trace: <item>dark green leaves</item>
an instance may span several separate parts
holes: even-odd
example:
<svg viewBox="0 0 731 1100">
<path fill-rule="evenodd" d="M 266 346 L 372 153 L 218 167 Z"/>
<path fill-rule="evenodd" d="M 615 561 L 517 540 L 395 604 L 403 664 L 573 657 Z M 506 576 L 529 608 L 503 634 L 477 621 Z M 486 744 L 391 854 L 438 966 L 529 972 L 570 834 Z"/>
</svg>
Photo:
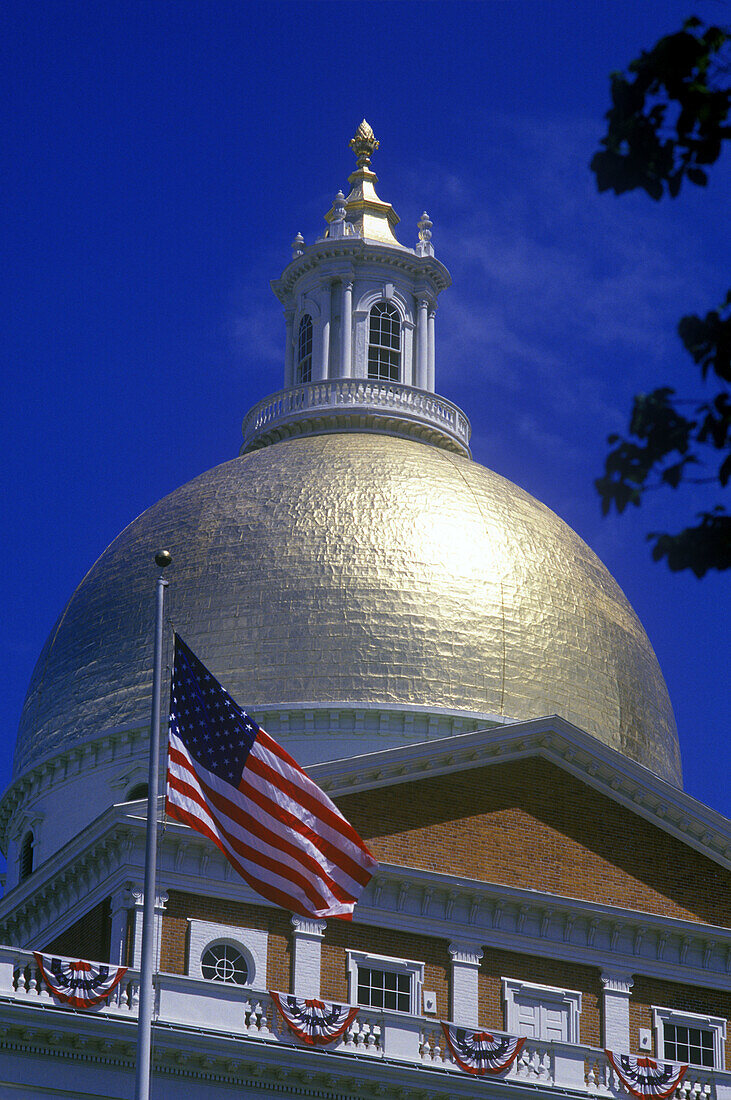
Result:
<svg viewBox="0 0 731 1100">
<path fill-rule="evenodd" d="M 724 65 L 728 65 L 729 34 L 714 25 L 703 30 L 700 20 L 693 18 L 685 22 L 682 30 L 661 39 L 650 52 L 644 52 L 628 66 L 628 73 L 611 74 L 611 107 L 607 114 L 607 132 L 591 162 L 600 192 L 610 189 L 619 194 L 641 187 L 656 201 L 666 192 L 672 197 L 678 196 L 684 178 L 699 186 L 705 186 L 709 177 L 701 166 L 714 163 L 720 154 L 723 140 L 731 135 L 728 121 L 731 108 L 731 91 L 724 77 Z"/>
<path fill-rule="evenodd" d="M 729 138 L 731 40 L 728 31 L 714 26 L 706 27 L 695 16 L 686 21 L 681 31 L 665 37 L 629 65 L 628 72 L 611 74 L 611 107 L 607 114 L 608 130 L 591 162 L 599 191 L 612 190 L 618 195 L 640 187 L 655 200 L 678 196 L 683 180 L 704 188 L 709 181 L 705 167 L 718 160 L 724 141 Z M 678 336 L 706 382 L 715 382 L 718 392 L 710 398 L 684 402 L 691 415 L 680 412 L 674 391 L 667 386 L 634 398 L 627 439 L 612 434 L 603 476 L 595 481 L 604 515 L 614 506 L 620 514 L 631 504 L 638 507 L 647 491 L 664 487 L 676 490 L 687 484 L 716 483 L 723 489 L 731 479 L 731 403 L 727 386 L 731 379 L 731 290 L 720 307 L 702 317 L 692 314 L 680 318 Z M 699 578 L 709 570 L 731 568 L 731 518 L 721 505 L 697 515 L 699 522 L 675 534 L 651 532 L 654 561 L 665 559 L 672 570 L 691 569 Z"/>
</svg>

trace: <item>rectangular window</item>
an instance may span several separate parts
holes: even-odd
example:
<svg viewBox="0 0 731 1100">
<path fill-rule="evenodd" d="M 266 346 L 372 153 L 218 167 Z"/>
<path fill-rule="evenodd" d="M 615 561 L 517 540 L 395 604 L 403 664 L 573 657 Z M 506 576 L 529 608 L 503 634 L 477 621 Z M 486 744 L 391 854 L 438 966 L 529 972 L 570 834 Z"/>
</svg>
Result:
<svg viewBox="0 0 731 1100">
<path fill-rule="evenodd" d="M 667 1023 L 664 1027 L 664 1057 L 674 1062 L 687 1063 L 712 1068 L 714 1067 L 714 1039 L 712 1030 Z"/>
<path fill-rule="evenodd" d="M 708 1068 L 723 1068 L 725 1063 L 726 1019 L 680 1011 L 673 1009 L 653 1007 L 653 1015 L 655 1035 L 655 1049 L 658 1056 L 674 1062 Z"/>
<path fill-rule="evenodd" d="M 412 996 L 412 975 L 408 973 L 399 973 L 362 966 L 358 966 L 357 995 L 357 1003 L 364 1006 L 407 1012 L 411 1012 Z"/>
<path fill-rule="evenodd" d="M 368 378 L 398 382 L 399 378 L 399 369 L 400 353 L 383 347 L 370 346 L 368 353 Z"/>
<path fill-rule="evenodd" d="M 349 1003 L 379 1010 L 415 1014 L 419 1015 L 424 977 L 424 964 L 420 962 L 348 950 Z"/>
</svg>

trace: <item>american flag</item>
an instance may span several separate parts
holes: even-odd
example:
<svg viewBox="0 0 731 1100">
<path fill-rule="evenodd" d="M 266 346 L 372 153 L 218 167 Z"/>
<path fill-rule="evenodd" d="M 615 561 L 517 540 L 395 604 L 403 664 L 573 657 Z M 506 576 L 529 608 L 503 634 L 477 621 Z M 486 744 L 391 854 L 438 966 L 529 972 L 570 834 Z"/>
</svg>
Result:
<svg viewBox="0 0 731 1100">
<path fill-rule="evenodd" d="M 353 908 L 378 864 L 354 829 L 331 801 L 284 750 L 241 708 L 176 634 L 174 670 L 171 686 L 170 725 L 166 806 L 169 814 L 210 838 L 249 885 L 262 896 L 284 908 L 308 917 L 352 919 Z"/>
</svg>

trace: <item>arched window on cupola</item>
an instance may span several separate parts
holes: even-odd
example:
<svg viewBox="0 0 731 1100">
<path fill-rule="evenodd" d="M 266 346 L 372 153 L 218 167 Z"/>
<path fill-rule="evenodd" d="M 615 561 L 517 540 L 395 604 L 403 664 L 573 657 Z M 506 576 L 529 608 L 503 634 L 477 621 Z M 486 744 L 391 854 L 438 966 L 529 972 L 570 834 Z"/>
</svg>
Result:
<svg viewBox="0 0 731 1100">
<path fill-rule="evenodd" d="M 297 383 L 303 383 L 311 381 L 312 367 L 313 326 L 310 314 L 304 314 L 300 321 L 298 333 L 297 368 Z"/>
<path fill-rule="evenodd" d="M 23 881 L 30 876 L 33 870 L 34 844 L 34 837 L 32 831 L 28 831 L 25 835 L 22 842 L 19 859 L 19 881 Z"/>
<path fill-rule="evenodd" d="M 400 381 L 401 356 L 401 325 L 399 313 L 394 306 L 382 301 L 375 304 L 370 310 L 368 360 L 368 377 L 378 379 L 396 382 Z"/>
</svg>

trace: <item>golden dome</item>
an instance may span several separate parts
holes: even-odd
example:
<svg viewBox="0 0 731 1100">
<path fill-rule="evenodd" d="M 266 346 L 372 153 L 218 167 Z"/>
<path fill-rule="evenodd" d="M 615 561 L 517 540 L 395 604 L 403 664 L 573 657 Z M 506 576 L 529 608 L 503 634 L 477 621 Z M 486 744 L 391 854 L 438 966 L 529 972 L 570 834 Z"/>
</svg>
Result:
<svg viewBox="0 0 731 1100">
<path fill-rule="evenodd" d="M 253 711 L 272 704 L 347 702 L 446 708 L 520 721 L 556 713 L 675 784 L 682 782 L 677 736 L 665 685 L 647 636 L 620 589 L 592 551 L 555 514 L 513 484 L 468 459 L 423 443 L 374 434 L 356 433 L 293 438 L 253 452 L 206 472 L 150 508 L 113 542 L 74 593 L 41 654 L 27 695 L 16 752 L 15 775 L 51 754 L 110 729 L 148 720 L 153 580 L 152 554 L 163 545 L 173 553 L 167 610 L 176 628 L 242 704 Z M 334 745 L 332 756 L 345 755 L 343 746 Z"/>
</svg>

